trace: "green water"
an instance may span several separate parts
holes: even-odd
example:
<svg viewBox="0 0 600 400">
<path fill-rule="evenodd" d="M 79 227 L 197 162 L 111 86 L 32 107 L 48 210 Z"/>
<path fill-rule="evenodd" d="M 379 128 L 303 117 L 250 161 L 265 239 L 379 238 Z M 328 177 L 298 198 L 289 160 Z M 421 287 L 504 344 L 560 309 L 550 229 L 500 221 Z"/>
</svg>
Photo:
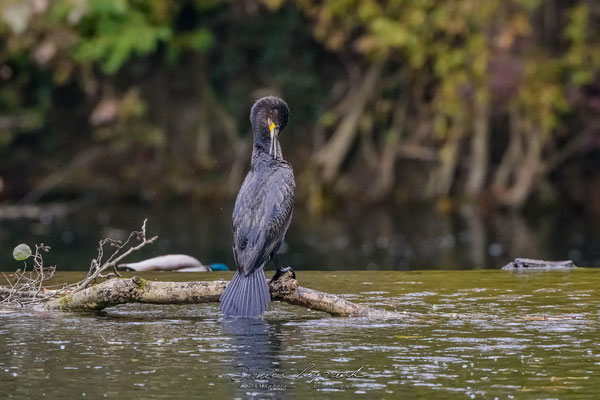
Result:
<svg viewBox="0 0 600 400">
<path fill-rule="evenodd" d="M 331 317 L 325 314 L 274 302 L 262 320 L 222 321 L 217 305 L 175 306 L 128 305 L 111 308 L 99 313 L 67 313 L 20 311 L 0 313 L 0 385 L 3 398 L 194 398 L 356 398 L 365 394 L 371 398 L 457 398 L 534 398 L 539 399 L 594 398 L 600 391 L 600 271 L 583 269 L 570 272 L 516 273 L 495 270 L 457 271 L 299 272 L 300 284 L 342 295 L 353 301 L 407 313 L 400 320 L 375 320 Z M 154 274 L 141 275 L 148 278 L 191 280 L 229 278 L 230 273 L 190 274 Z M 259 381 L 241 373 L 245 365 L 252 374 L 272 374 Z M 243 385 L 275 385 L 277 389 L 248 388 Z M 349 377 L 325 378 L 325 373 L 344 373 Z M 345 385 L 343 391 L 314 385 Z M 60 279 L 73 279 L 72 273 L 63 273 Z"/>
</svg>

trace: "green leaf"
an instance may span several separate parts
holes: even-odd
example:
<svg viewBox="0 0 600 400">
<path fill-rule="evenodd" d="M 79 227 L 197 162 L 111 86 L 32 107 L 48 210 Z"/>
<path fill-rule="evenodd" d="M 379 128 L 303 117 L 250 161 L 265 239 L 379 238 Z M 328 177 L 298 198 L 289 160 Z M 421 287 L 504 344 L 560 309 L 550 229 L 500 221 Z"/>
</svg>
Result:
<svg viewBox="0 0 600 400">
<path fill-rule="evenodd" d="M 20 261 L 25 260 L 30 257 L 32 256 L 32 251 L 30 247 L 25 244 L 21 244 L 14 248 L 13 252 L 13 256 L 15 260 Z"/>
</svg>

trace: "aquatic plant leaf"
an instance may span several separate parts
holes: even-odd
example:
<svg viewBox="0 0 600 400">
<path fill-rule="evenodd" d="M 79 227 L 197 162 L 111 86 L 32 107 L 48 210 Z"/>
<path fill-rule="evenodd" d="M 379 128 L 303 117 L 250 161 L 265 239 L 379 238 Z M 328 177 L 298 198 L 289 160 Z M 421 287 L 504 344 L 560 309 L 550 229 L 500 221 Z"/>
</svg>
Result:
<svg viewBox="0 0 600 400">
<path fill-rule="evenodd" d="M 28 245 L 24 244 L 19 244 L 21 245 L 16 246 L 13 251 L 13 256 L 15 260 L 20 261 L 25 260 L 31 256 L 32 256 L 32 251 L 30 247 Z"/>
</svg>

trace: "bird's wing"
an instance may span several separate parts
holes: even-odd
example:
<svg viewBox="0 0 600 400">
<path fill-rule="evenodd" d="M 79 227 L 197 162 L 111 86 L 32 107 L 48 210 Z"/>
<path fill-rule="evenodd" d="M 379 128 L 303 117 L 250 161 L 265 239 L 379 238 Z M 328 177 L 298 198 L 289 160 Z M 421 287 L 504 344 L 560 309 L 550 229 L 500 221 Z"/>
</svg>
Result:
<svg viewBox="0 0 600 400">
<path fill-rule="evenodd" d="M 295 184 L 291 167 L 277 169 L 268 175 L 259 179 L 255 176 L 248 176 L 242 186 L 235 206 L 233 218 L 233 245 L 234 255 L 239 271 L 249 275 L 266 262 L 277 245 L 282 241 L 291 220 L 294 198 Z"/>
</svg>

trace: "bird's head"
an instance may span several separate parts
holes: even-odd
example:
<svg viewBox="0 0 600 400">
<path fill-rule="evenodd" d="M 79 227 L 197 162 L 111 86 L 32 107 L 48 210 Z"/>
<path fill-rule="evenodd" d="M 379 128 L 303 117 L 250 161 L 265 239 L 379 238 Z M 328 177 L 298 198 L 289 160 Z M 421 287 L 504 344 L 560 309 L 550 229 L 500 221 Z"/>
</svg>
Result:
<svg viewBox="0 0 600 400">
<path fill-rule="evenodd" d="M 269 143 L 269 152 L 276 155 L 278 146 L 277 137 L 285 128 L 287 124 L 289 116 L 289 109 L 285 101 L 279 97 L 271 96 L 260 98 L 256 101 L 251 110 L 250 119 L 255 138 L 265 143 Z"/>
</svg>

